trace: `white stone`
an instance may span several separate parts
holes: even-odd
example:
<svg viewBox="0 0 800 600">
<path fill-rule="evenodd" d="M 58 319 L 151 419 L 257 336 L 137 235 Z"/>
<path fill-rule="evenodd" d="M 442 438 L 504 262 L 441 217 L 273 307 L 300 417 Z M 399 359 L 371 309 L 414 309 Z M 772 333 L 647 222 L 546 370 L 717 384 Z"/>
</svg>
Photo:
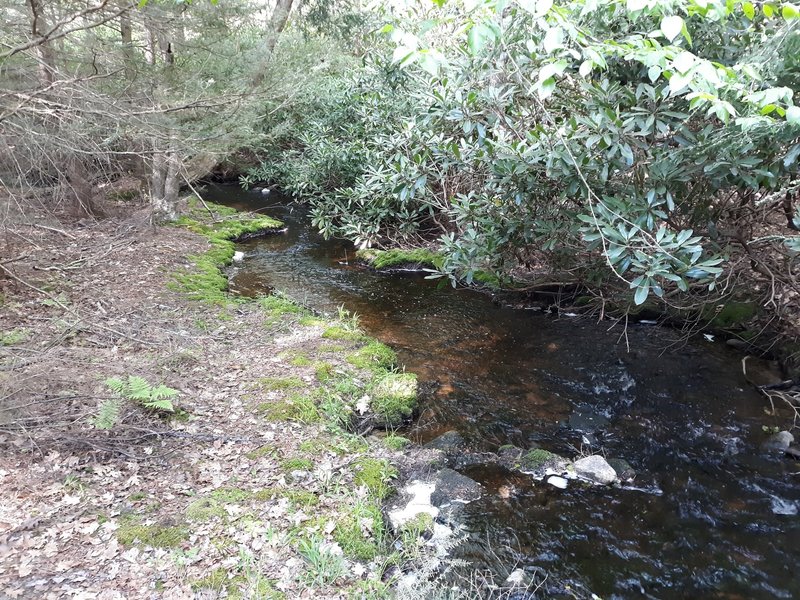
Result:
<svg viewBox="0 0 800 600">
<path fill-rule="evenodd" d="M 439 509 L 432 505 L 431 500 L 431 496 L 435 489 L 435 483 L 426 483 L 418 481 L 414 481 L 404 489 L 411 497 L 406 506 L 389 512 L 389 520 L 395 530 L 397 530 L 405 524 L 412 520 L 418 515 L 423 513 L 428 514 L 434 519 L 439 513 Z"/>
<path fill-rule="evenodd" d="M 244 252 L 239 251 L 235 251 L 233 258 L 234 263 L 235 262 L 240 262 L 244 259 L 245 255 Z"/>
<path fill-rule="evenodd" d="M 616 481 L 617 475 L 615 471 L 601 455 L 593 455 L 576 460 L 573 466 L 578 476 L 602 485 L 608 485 Z"/>
<path fill-rule="evenodd" d="M 568 485 L 568 481 L 564 478 L 559 476 L 553 476 L 547 477 L 546 481 L 551 485 L 557 488 L 562 489 L 566 489 Z"/>
</svg>

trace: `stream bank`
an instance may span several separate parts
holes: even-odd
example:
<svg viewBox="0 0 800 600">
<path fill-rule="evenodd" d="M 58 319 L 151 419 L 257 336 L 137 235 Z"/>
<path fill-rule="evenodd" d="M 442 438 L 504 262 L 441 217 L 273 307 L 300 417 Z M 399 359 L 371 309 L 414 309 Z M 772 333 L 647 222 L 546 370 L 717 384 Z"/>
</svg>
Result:
<svg viewBox="0 0 800 600">
<path fill-rule="evenodd" d="M 278 295 L 249 301 L 227 295 L 218 268 L 236 256 L 227 238 L 277 225 L 273 221 L 256 223 L 211 205 L 211 213 L 196 205 L 183 223 L 204 235 L 173 227 L 150 228 L 143 212 L 80 226 L 65 221 L 50 229 L 27 230 L 11 250 L 27 259 L 13 265 L 12 276 L 2 280 L 2 342 L 0 346 L 0 424 L 2 503 L 0 510 L 0 583 L 8 598 L 304 598 L 388 598 L 392 577 L 427 551 L 422 529 L 404 532 L 405 545 L 393 546 L 395 536 L 386 530 L 380 508 L 395 479 L 436 453 L 406 449 L 407 441 L 398 435 L 360 436 L 347 432 L 355 407 L 366 395 L 386 399 L 393 351 L 364 335 L 353 318 L 344 312 L 324 317 Z M 141 377 L 151 390 L 161 385 L 176 391 L 173 412 L 144 409 L 133 400 L 115 396 L 105 380 Z M 108 400 L 117 400 L 118 412 L 110 429 L 99 429 L 96 415 Z"/>
<path fill-rule="evenodd" d="M 795 545 L 775 542 L 800 536 L 794 517 L 800 504 L 797 463 L 759 450 L 772 431 L 790 422 L 790 414 L 766 415 L 767 403 L 741 372 L 741 354 L 723 344 L 701 338 L 687 341 L 680 332 L 643 323 L 630 325 L 624 332 L 572 315 L 515 309 L 494 303 L 488 295 L 442 285 L 413 273 L 386 276 L 358 265 L 352 245 L 336 240 L 324 240 L 307 225 L 303 206 L 223 187 L 208 193 L 234 207 L 267 211 L 290 225 L 285 237 L 242 243 L 243 258 L 230 278 L 234 289 L 245 296 L 275 289 L 289 292 L 320 311 L 342 306 L 358 313 L 367 332 L 396 349 L 401 363 L 419 376 L 422 414 L 404 434 L 422 446 L 452 431 L 464 441 L 463 459 L 448 466 L 481 485 L 486 493 L 463 508 L 468 540 L 454 552 L 479 567 L 499 574 L 511 564 L 547 576 L 549 595 L 623 597 L 640 594 L 663 598 L 710 597 L 738 594 L 750 598 L 792 597 L 800 593 L 790 567 L 797 560 Z M 496 459 L 509 444 L 526 453 L 540 449 L 573 461 L 594 454 L 628 461 L 636 479 L 612 487 L 576 485 L 569 480 L 540 481 Z M 748 377 L 770 382 L 781 378 L 770 363 L 748 360 Z"/>
</svg>

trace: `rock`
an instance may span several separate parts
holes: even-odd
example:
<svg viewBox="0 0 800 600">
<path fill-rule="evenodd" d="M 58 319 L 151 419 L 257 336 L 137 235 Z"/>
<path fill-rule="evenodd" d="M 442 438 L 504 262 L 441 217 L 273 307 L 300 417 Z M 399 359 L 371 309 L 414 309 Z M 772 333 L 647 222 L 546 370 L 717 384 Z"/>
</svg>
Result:
<svg viewBox="0 0 800 600">
<path fill-rule="evenodd" d="M 608 464 L 613 468 L 616 473 L 619 480 L 626 482 L 632 481 L 636 475 L 635 471 L 628 462 L 622 459 L 612 458 L 607 460 Z"/>
<path fill-rule="evenodd" d="M 270 194 L 271 192 L 272 191 L 268 188 L 264 188 L 260 190 L 260 193 L 265 196 Z"/>
<path fill-rule="evenodd" d="M 435 449 L 441 450 L 446 454 L 453 454 L 462 452 L 467 446 L 466 442 L 459 432 L 452 430 L 444 433 L 424 445 L 424 448 Z"/>
<path fill-rule="evenodd" d="M 441 509 L 457 504 L 463 505 L 476 500 L 482 496 L 483 492 L 483 487 L 477 482 L 451 469 L 445 468 L 438 472 L 435 482 L 435 489 L 431 495 L 430 499 L 433 506 Z"/>
<path fill-rule="evenodd" d="M 245 256 L 244 252 L 239 251 L 235 251 L 232 260 L 235 262 L 241 262 L 244 258 Z"/>
<path fill-rule="evenodd" d="M 520 456 L 518 469 L 524 473 L 532 474 L 538 477 L 542 477 L 549 473 L 565 473 L 570 465 L 570 461 L 560 456 L 546 450 L 539 448 L 535 448 Z"/>
<path fill-rule="evenodd" d="M 568 485 L 568 480 L 562 477 L 554 475 L 552 475 L 546 478 L 546 482 L 555 487 L 561 489 L 566 489 Z"/>
<path fill-rule="evenodd" d="M 573 464 L 576 474 L 581 477 L 602 485 L 609 485 L 617 480 L 617 474 L 613 467 L 601 455 L 592 455 L 578 460 Z"/>
<path fill-rule="evenodd" d="M 434 519 L 439 513 L 439 509 L 432 504 L 431 500 L 431 496 L 436 487 L 435 483 L 414 481 L 401 492 L 402 501 L 396 504 L 394 508 L 388 511 L 389 522 L 392 528 L 396 532 L 401 531 L 402 527 L 422 514 L 430 515 Z"/>
<path fill-rule="evenodd" d="M 761 448 L 762 451 L 772 453 L 782 453 L 786 451 L 794 441 L 794 437 L 789 431 L 781 431 L 772 435 L 762 443 Z"/>
<path fill-rule="evenodd" d="M 505 582 L 505 585 L 511 588 L 519 588 L 517 587 L 528 588 L 531 584 L 533 579 L 530 573 L 527 572 L 523 569 L 519 568 L 510 573 Z"/>
</svg>

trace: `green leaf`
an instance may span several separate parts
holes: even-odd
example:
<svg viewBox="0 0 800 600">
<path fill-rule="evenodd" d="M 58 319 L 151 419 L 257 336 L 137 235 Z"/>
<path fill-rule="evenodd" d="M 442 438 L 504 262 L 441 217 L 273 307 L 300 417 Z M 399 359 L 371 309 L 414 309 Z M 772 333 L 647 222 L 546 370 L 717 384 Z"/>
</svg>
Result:
<svg viewBox="0 0 800 600">
<path fill-rule="evenodd" d="M 795 19 L 800 18 L 800 8 L 791 4 L 787 3 L 782 6 L 781 14 L 783 18 L 788 21 Z"/>
<path fill-rule="evenodd" d="M 639 305 L 643 304 L 649 294 L 650 288 L 650 284 L 648 279 L 644 284 L 638 286 L 635 293 L 634 298 L 635 305 Z"/>
<path fill-rule="evenodd" d="M 785 112 L 785 117 L 787 122 L 793 125 L 800 125 L 800 107 L 796 106 L 789 106 Z"/>
<path fill-rule="evenodd" d="M 755 10 L 754 5 L 750 2 L 745 2 L 742 4 L 742 8 L 745 15 L 749 20 L 753 20 L 755 16 Z"/>
<path fill-rule="evenodd" d="M 675 15 L 671 15 L 663 18 L 661 22 L 660 29 L 667 39 L 671 42 L 680 35 L 684 27 L 684 20 L 679 16 Z"/>
</svg>

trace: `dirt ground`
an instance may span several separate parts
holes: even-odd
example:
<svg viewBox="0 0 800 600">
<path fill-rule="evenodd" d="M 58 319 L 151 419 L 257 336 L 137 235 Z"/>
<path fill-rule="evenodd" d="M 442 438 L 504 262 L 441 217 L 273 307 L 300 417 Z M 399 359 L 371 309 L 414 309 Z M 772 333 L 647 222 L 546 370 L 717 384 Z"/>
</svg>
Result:
<svg viewBox="0 0 800 600">
<path fill-rule="evenodd" d="M 295 402 L 321 389 L 321 381 L 338 372 L 356 391 L 368 376 L 348 363 L 345 355 L 366 343 L 359 335 L 323 337 L 332 324 L 301 311 L 266 308 L 255 302 L 215 304 L 189 301 L 182 292 L 169 290 L 175 272 L 192 268 L 191 256 L 207 249 L 205 238 L 176 227 L 152 228 L 144 215 L 88 223 L 7 227 L 0 243 L 0 485 L 0 596 L 4 598 L 311 598 L 384 597 L 388 587 L 381 581 L 387 560 L 374 507 L 397 470 L 385 460 L 402 465 L 408 459 L 394 435 L 392 445 L 383 438 L 350 435 L 330 426 L 313 405 L 311 415 L 296 411 Z M 131 376 L 175 389 L 174 413 L 150 410 L 114 394 L 104 380 Z M 99 408 L 110 399 L 119 403 L 116 423 L 109 431 L 97 427 Z"/>
</svg>

